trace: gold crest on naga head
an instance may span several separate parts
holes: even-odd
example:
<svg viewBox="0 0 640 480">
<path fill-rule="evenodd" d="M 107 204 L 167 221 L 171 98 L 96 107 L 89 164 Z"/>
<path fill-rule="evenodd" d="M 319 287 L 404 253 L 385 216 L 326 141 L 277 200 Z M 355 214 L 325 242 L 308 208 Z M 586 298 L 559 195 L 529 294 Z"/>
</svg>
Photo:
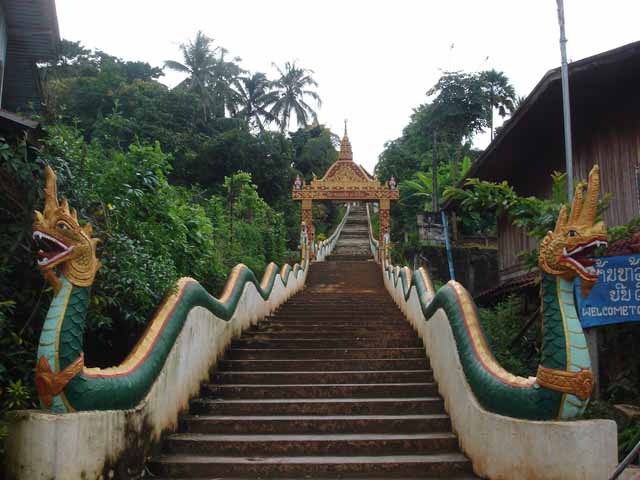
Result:
<svg viewBox="0 0 640 480">
<path fill-rule="evenodd" d="M 74 285 L 83 287 L 90 286 L 93 282 L 100 263 L 96 255 L 96 247 L 99 240 L 92 237 L 92 228 L 89 223 L 81 227 L 79 223 L 76 210 L 69 207 L 68 201 L 64 197 L 60 203 L 57 194 L 57 179 L 53 170 L 48 165 L 45 169 L 45 203 L 43 212 L 35 211 L 35 217 L 32 236 L 38 247 L 38 266 L 47 280 L 51 282 L 57 291 L 61 283 L 55 273 L 55 269 L 59 267 L 63 275 Z"/>
<path fill-rule="evenodd" d="M 594 250 L 598 247 L 607 245 L 607 231 L 603 221 L 596 221 L 600 182 L 599 168 L 596 164 L 590 172 L 585 194 L 583 182 L 577 185 L 571 208 L 570 215 L 567 214 L 567 206 L 563 204 L 558 217 L 554 231 L 549 231 L 540 244 L 539 253 L 539 265 L 542 270 L 553 275 L 558 275 L 570 281 L 579 275 L 581 281 L 581 288 L 583 296 L 587 297 L 597 279 L 597 273 L 595 267 L 595 261 L 591 257 Z"/>
</svg>

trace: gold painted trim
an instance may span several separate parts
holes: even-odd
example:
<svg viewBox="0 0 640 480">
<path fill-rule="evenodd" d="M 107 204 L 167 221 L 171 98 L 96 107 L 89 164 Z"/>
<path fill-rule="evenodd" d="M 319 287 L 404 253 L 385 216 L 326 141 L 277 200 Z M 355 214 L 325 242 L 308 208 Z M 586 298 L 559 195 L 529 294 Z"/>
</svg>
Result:
<svg viewBox="0 0 640 480">
<path fill-rule="evenodd" d="M 190 283 L 196 281 L 188 277 L 184 277 L 178 280 L 175 292 L 165 299 L 145 332 L 129 354 L 122 363 L 116 366 L 102 369 L 95 367 L 91 368 L 85 367 L 83 372 L 89 376 L 112 376 L 125 374 L 132 370 L 148 355 L 163 327 L 167 317 L 173 310 L 176 304 L 179 300 L 185 287 Z"/>
<path fill-rule="evenodd" d="M 55 396 L 60 395 L 63 402 L 67 408 L 73 410 L 68 403 L 63 393 L 62 393 L 66 385 L 83 370 L 84 364 L 84 356 L 81 352 L 80 355 L 62 371 L 56 372 L 52 371 L 49 363 L 45 355 L 42 355 L 38 361 L 36 367 L 35 380 L 38 396 L 43 405 L 49 409 L 52 405 Z"/>
<path fill-rule="evenodd" d="M 450 280 L 449 285 L 453 288 L 457 295 L 463 311 L 464 321 L 469 333 L 470 340 L 479 359 L 493 376 L 506 383 L 518 387 L 524 388 L 532 386 L 535 382 L 535 378 L 526 378 L 514 375 L 504 369 L 497 361 L 491 352 L 481 328 L 471 299 L 468 293 L 460 283 Z"/>
<path fill-rule="evenodd" d="M 188 284 L 197 280 L 189 277 L 182 277 L 178 281 L 174 292 L 163 301 L 142 337 L 122 363 L 116 366 L 102 369 L 95 367 L 84 367 L 83 372 L 89 376 L 114 376 L 126 374 L 134 369 L 150 352 L 165 323 L 166 319 L 180 299 L 184 290 Z M 228 302 L 239 279 L 240 274 L 243 268 L 248 268 L 243 264 L 237 264 L 230 274 L 222 295 L 218 300 L 222 303 Z M 261 288 L 265 289 L 272 271 L 278 267 L 275 263 L 271 263 L 264 275 L 261 284 Z M 292 271 L 295 277 L 301 268 L 300 264 L 295 264 Z M 285 264 L 282 273 L 287 268 Z"/>
<path fill-rule="evenodd" d="M 269 280 L 271 277 L 272 273 L 277 267 L 276 263 L 271 262 L 267 267 L 263 275 L 263 277 L 260 283 L 261 290 L 265 290 L 268 286 Z"/>
<path fill-rule="evenodd" d="M 586 400 L 590 397 L 593 387 L 593 375 L 591 370 L 583 369 L 577 372 L 573 372 L 561 370 L 552 369 L 539 365 L 537 375 L 537 382 L 540 386 L 567 394 L 574 395 L 582 400 Z"/>
<path fill-rule="evenodd" d="M 432 282 L 428 273 L 424 267 L 421 267 L 419 270 L 425 284 L 427 291 L 431 296 L 435 296 L 435 290 L 433 286 Z"/>
</svg>

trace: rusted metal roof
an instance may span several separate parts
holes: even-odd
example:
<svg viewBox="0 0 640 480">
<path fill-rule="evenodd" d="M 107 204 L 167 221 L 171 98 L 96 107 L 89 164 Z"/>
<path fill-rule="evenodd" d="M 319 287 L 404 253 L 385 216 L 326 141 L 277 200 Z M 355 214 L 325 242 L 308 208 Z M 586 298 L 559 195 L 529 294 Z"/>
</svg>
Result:
<svg viewBox="0 0 640 480">
<path fill-rule="evenodd" d="M 0 124 L 4 125 L 7 124 L 13 124 L 19 127 L 24 127 L 34 129 L 40 126 L 38 122 L 21 116 L 13 112 L 0 108 Z"/>
<path fill-rule="evenodd" d="M 496 298 L 507 294 L 519 292 L 525 288 L 538 285 L 540 280 L 540 273 L 537 271 L 533 271 L 508 280 L 495 287 L 482 291 L 473 298 L 477 303 L 482 304 L 490 303 L 492 301 Z"/>
</svg>

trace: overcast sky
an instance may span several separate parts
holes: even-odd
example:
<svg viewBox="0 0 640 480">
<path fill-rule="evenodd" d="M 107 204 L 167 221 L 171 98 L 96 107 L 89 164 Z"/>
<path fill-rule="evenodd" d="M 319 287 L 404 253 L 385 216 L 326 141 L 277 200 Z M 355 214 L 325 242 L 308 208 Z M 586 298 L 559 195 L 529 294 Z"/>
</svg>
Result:
<svg viewBox="0 0 640 480">
<path fill-rule="evenodd" d="M 348 119 L 355 160 L 372 171 L 385 142 L 398 137 L 415 107 L 426 100 L 425 93 L 445 70 L 473 71 L 493 68 L 506 72 L 520 96 L 528 94 L 545 72 L 560 64 L 556 0 L 471 0 L 295 1 L 115 0 L 56 0 L 61 36 L 129 60 L 143 60 L 160 67 L 165 59 L 181 60 L 179 44 L 193 38 L 197 30 L 202 30 L 235 55 L 241 56 L 244 69 L 267 72 L 273 77 L 272 61 L 280 65 L 289 60 L 297 60 L 299 65 L 314 70 L 323 104 L 319 111 L 320 121 L 342 135 L 344 118 Z M 639 39 L 640 2 L 636 0 L 565 0 L 569 59 L 577 60 Z M 169 71 L 160 81 L 174 86 L 182 78 Z M 488 141 L 486 134 L 475 141 L 479 147 L 485 147 Z"/>
</svg>

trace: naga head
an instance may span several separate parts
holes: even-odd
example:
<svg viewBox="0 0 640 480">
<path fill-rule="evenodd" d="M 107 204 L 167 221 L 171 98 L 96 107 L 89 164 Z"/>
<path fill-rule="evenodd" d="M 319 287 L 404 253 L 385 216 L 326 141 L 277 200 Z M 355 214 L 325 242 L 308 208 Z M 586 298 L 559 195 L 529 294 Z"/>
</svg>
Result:
<svg viewBox="0 0 640 480">
<path fill-rule="evenodd" d="M 607 229 L 602 221 L 596 221 L 600 182 L 599 173 L 599 168 L 596 164 L 590 171 L 587 188 L 585 195 L 583 183 L 577 185 L 569 217 L 566 205 L 562 205 L 555 227 L 554 231 L 549 231 L 540 244 L 539 253 L 539 265 L 541 269 L 550 274 L 560 276 L 567 280 L 572 280 L 578 275 L 581 279 L 581 288 L 583 296 L 587 297 L 597 279 L 597 273 L 594 267 L 595 262 L 590 256 L 596 248 L 602 245 L 607 245 Z"/>
<path fill-rule="evenodd" d="M 51 282 L 56 292 L 60 286 L 60 281 L 55 272 L 56 267 L 59 267 L 63 275 L 74 285 L 83 287 L 90 286 L 93 282 L 100 263 L 96 256 L 96 247 L 99 240 L 91 237 L 92 233 L 91 224 L 80 227 L 75 209 L 70 209 L 67 200 L 58 201 L 56 175 L 48 165 L 45 170 L 46 185 L 44 190 L 45 196 L 45 204 L 43 212 L 35 211 L 35 218 L 33 226 L 33 236 L 38 248 L 38 266 L 47 280 Z"/>
</svg>

